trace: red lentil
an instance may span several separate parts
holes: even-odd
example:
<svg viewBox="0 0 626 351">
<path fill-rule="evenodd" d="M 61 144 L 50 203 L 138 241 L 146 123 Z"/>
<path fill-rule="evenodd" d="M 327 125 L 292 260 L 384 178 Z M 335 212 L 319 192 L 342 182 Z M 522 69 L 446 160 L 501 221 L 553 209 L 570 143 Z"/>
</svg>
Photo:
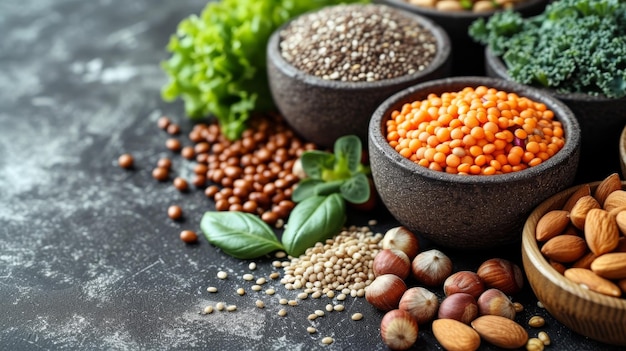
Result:
<svg viewBox="0 0 626 351">
<path fill-rule="evenodd" d="M 431 94 L 424 100 L 405 104 L 400 110 L 393 111 L 391 117 L 386 123 L 386 138 L 390 145 L 403 156 L 422 166 L 435 170 L 458 174 L 485 175 L 508 173 L 522 170 L 542 163 L 559 151 L 565 143 L 563 127 L 560 122 L 554 119 L 554 113 L 544 104 L 510 93 L 483 86 L 475 88 L 468 87 L 458 92 L 450 92 L 439 95 Z"/>
<path fill-rule="evenodd" d="M 193 243 L 197 241 L 198 240 L 198 236 L 197 235 L 194 231 L 188 230 L 182 230 L 180 234 L 180 238 L 183 242 L 188 243 Z"/>
<path fill-rule="evenodd" d="M 173 206 L 169 206 L 167 211 L 168 215 L 168 217 L 174 220 L 178 220 L 182 218 L 183 212 L 181 207 L 177 205 L 171 205 Z"/>
</svg>

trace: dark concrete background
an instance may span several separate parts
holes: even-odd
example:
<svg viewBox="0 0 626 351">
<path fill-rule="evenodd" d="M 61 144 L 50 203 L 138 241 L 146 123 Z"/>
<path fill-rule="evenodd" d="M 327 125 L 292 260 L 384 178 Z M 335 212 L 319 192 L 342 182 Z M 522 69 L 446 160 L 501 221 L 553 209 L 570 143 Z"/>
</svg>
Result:
<svg viewBox="0 0 626 351">
<path fill-rule="evenodd" d="M 181 194 L 168 183 L 158 183 L 149 175 L 158 158 L 169 154 L 164 145 L 166 135 L 156 127 L 156 119 L 164 114 L 181 123 L 184 133 L 192 128 L 180 103 L 163 103 L 158 92 L 166 79 L 158 63 L 168 57 L 164 47 L 181 19 L 204 8 L 203 0 L 150 1 L 146 0 L 2 0 L 0 10 L 0 350 L 313 350 L 385 350 L 378 333 L 382 313 L 372 308 L 364 299 L 347 298 L 345 312 L 334 312 L 311 323 L 305 316 L 331 302 L 328 298 L 304 301 L 297 307 L 289 307 L 287 317 L 278 317 L 278 297 L 294 298 L 296 292 L 286 290 L 277 282 L 267 283 L 278 291 L 273 298 L 249 291 L 244 297 L 235 294 L 236 287 L 251 285 L 239 278 L 248 271 L 248 262 L 230 258 L 201 239 L 197 245 L 186 245 L 177 238 L 182 229 L 199 230 L 200 215 L 214 206 L 199 190 Z M 533 314 L 546 317 L 546 330 L 552 338 L 551 350 L 596 350 L 609 348 L 570 332 L 539 308 L 528 286 L 516 299 L 527 307 L 517 320 L 524 325 Z M 457 269 L 476 269 L 482 260 L 495 256 L 494 252 L 449 252 Z M 383 208 L 371 215 L 350 214 L 348 224 L 365 225 L 370 218 L 379 219 L 375 231 L 383 232 L 397 224 Z M 427 326 L 421 332 L 414 350 L 441 350 Z M 237 311 L 200 315 L 204 306 L 220 301 L 239 306 Z M 186 214 L 183 222 L 173 222 L 166 217 L 167 206 L 178 202 Z M 135 156 L 135 170 L 122 170 L 115 164 L 118 155 L 128 152 Z M 270 257 L 257 260 L 256 276 L 267 276 L 272 270 Z M 190 175 L 190 163 L 174 156 L 175 174 Z M 498 251 L 497 255 L 520 262 L 517 246 Z M 357 323 L 349 319 L 353 312 L 362 312 L 366 317 Z M 323 336 L 333 336 L 336 342 L 326 347 L 320 343 Z M 224 281 L 216 279 L 217 271 L 226 270 L 231 277 Z M 268 304 L 263 311 L 253 306 L 258 297 Z M 214 296 L 206 292 L 208 286 L 217 286 L 221 291 Z M 320 332 L 310 336 L 305 329 L 313 324 Z M 483 343 L 482 350 L 495 349 Z M 539 331 L 528 329 L 533 337 Z"/>
</svg>

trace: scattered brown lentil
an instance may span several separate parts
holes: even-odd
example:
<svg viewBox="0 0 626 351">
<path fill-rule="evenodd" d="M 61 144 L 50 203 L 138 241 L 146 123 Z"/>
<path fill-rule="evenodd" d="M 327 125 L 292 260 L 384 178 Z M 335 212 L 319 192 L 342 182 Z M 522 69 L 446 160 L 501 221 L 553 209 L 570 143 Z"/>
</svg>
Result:
<svg viewBox="0 0 626 351">
<path fill-rule="evenodd" d="M 182 192 L 187 191 L 189 186 L 188 185 L 187 181 L 183 178 L 181 177 L 177 177 L 173 180 L 173 184 L 176 189 Z"/>
<path fill-rule="evenodd" d="M 186 146 L 181 149 L 181 156 L 189 160 L 193 159 L 195 156 L 195 151 L 193 147 L 191 146 Z"/>
<path fill-rule="evenodd" d="M 162 157 L 164 158 L 160 158 L 157 162 L 157 167 L 160 167 L 165 169 L 168 170 L 171 168 L 172 163 L 170 159 L 166 157 Z"/>
<path fill-rule="evenodd" d="M 180 140 L 179 140 L 175 138 L 170 138 L 166 140 L 166 148 L 172 151 L 176 152 L 180 151 L 180 150 L 182 146 Z"/>
<path fill-rule="evenodd" d="M 177 205 L 171 205 L 173 206 L 169 206 L 167 211 L 168 217 L 172 219 L 173 220 L 178 220 L 182 218 L 183 212 L 181 207 Z"/>
<path fill-rule="evenodd" d="M 170 123 L 167 127 L 166 131 L 167 131 L 168 134 L 175 135 L 180 133 L 180 127 L 179 125 L 174 123 Z"/>
<path fill-rule="evenodd" d="M 157 167 L 153 169 L 152 173 L 152 177 L 157 180 L 160 181 L 166 181 L 169 175 L 168 169 L 160 167 Z"/>
<path fill-rule="evenodd" d="M 118 164 L 121 168 L 128 169 L 132 168 L 134 161 L 134 160 L 133 156 L 127 153 L 119 156 L 118 160 Z"/>
<path fill-rule="evenodd" d="M 189 244 L 190 243 L 194 243 L 198 240 L 198 236 L 194 231 L 190 230 L 182 230 L 180 234 L 180 239 L 184 242 Z"/>
<path fill-rule="evenodd" d="M 169 126 L 171 122 L 169 118 L 166 116 L 162 116 L 157 120 L 157 124 L 160 129 L 166 130 L 168 126 Z"/>
<path fill-rule="evenodd" d="M 352 5 L 339 5 L 325 8 L 302 16 L 292 22 L 280 32 L 280 48 L 282 57 L 300 70 L 323 79 L 356 82 L 384 80 L 415 73 L 426 68 L 433 59 L 437 51 L 436 41 L 432 33 L 396 9 L 377 5 L 356 6 Z"/>
</svg>

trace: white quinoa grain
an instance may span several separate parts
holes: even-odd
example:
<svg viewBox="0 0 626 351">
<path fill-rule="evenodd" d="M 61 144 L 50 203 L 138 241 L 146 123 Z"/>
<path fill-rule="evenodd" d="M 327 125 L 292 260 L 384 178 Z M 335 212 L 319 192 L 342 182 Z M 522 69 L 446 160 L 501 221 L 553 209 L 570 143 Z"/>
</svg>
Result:
<svg viewBox="0 0 626 351">
<path fill-rule="evenodd" d="M 222 279 L 226 279 L 228 276 L 227 272 L 223 271 L 219 271 L 217 274 L 217 278 Z"/>
<path fill-rule="evenodd" d="M 255 305 L 259 308 L 263 308 L 265 307 L 265 303 L 261 300 L 256 300 Z"/>
<path fill-rule="evenodd" d="M 327 304 L 325 307 L 326 311 L 331 312 L 333 311 L 333 305 L 331 304 Z"/>
<path fill-rule="evenodd" d="M 340 304 L 336 305 L 332 308 L 336 311 L 343 311 L 345 309 L 344 305 Z"/>
<path fill-rule="evenodd" d="M 280 316 L 284 316 L 283 317 L 287 315 L 287 311 L 285 309 L 281 309 L 278 311 L 278 315 Z"/>
<path fill-rule="evenodd" d="M 218 302 L 215 307 L 216 310 L 220 311 L 224 310 L 225 306 L 226 305 L 222 302 Z"/>
<path fill-rule="evenodd" d="M 354 313 L 351 317 L 352 320 L 357 321 L 361 320 L 363 317 L 362 313 Z"/>
<path fill-rule="evenodd" d="M 335 340 L 331 337 L 324 337 L 321 341 L 322 343 L 327 345 L 333 343 L 334 341 Z"/>
<path fill-rule="evenodd" d="M 207 306 L 206 306 L 203 311 L 204 314 L 210 314 L 212 313 L 214 309 L 213 306 L 209 306 L 211 305 Z"/>
<path fill-rule="evenodd" d="M 314 312 L 316 315 L 321 317 L 325 315 L 325 312 L 322 310 L 315 310 L 315 312 Z"/>
<path fill-rule="evenodd" d="M 248 266 L 249 270 L 255 270 L 257 267 L 256 263 L 254 262 L 250 262 Z"/>
<path fill-rule="evenodd" d="M 219 290 L 215 287 L 209 287 L 208 286 L 207 291 L 211 293 L 215 293 Z"/>
<path fill-rule="evenodd" d="M 256 284 L 261 285 L 265 284 L 266 283 L 266 279 L 264 277 L 260 277 L 262 278 L 258 278 L 256 281 Z"/>
<path fill-rule="evenodd" d="M 275 289 L 271 288 L 265 290 L 265 294 L 270 295 L 274 295 L 275 293 Z"/>
<path fill-rule="evenodd" d="M 269 275 L 270 280 L 271 279 L 274 280 L 279 278 L 280 277 L 280 273 L 276 272 L 274 272 Z"/>
<path fill-rule="evenodd" d="M 317 332 L 316 328 L 310 326 L 308 327 L 307 328 L 307 332 L 311 334 L 313 334 Z"/>
<path fill-rule="evenodd" d="M 308 295 L 307 293 L 303 292 L 304 293 L 299 293 L 297 296 L 297 298 L 302 300 L 307 299 Z"/>
<path fill-rule="evenodd" d="M 296 300 L 289 300 L 288 303 L 288 305 L 292 306 L 296 306 L 298 305 L 298 301 Z"/>
<path fill-rule="evenodd" d="M 341 293 L 341 295 L 340 293 L 337 297 L 337 300 L 342 301 L 343 301 L 347 298 L 346 294 Z"/>
<path fill-rule="evenodd" d="M 283 251 L 277 251 L 274 256 L 275 256 L 275 258 L 281 259 L 286 257 L 287 256 L 285 252 Z"/>
<path fill-rule="evenodd" d="M 250 281 L 254 279 L 254 276 L 251 274 L 248 273 L 243 275 L 243 279 L 247 281 Z"/>
<path fill-rule="evenodd" d="M 241 296 L 245 294 L 245 290 L 243 288 L 239 288 L 236 290 L 237 294 Z"/>
<path fill-rule="evenodd" d="M 284 305 L 286 305 L 288 302 L 288 300 L 284 298 L 282 298 L 279 300 L 279 304 Z"/>
<path fill-rule="evenodd" d="M 314 314 L 309 314 L 307 318 L 309 320 L 314 320 L 318 318 L 318 315 L 317 315 L 313 313 Z"/>
<path fill-rule="evenodd" d="M 259 285 L 254 285 L 250 288 L 254 291 L 258 291 L 262 290 L 262 287 Z"/>
<path fill-rule="evenodd" d="M 236 311 L 237 310 L 237 306 L 235 305 L 230 305 L 226 307 L 226 310 L 230 312 Z"/>
</svg>

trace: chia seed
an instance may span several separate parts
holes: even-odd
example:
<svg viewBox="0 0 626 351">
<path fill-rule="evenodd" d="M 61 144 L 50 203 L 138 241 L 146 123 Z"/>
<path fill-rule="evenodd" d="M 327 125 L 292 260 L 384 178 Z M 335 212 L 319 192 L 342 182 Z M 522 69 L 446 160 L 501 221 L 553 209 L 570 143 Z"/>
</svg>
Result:
<svg viewBox="0 0 626 351">
<path fill-rule="evenodd" d="M 328 80 L 359 82 L 390 79 L 419 72 L 427 67 L 432 61 L 437 51 L 436 39 L 431 32 L 398 10 L 387 6 L 370 4 L 371 5 L 338 5 L 325 7 L 320 10 L 303 15 L 295 19 L 280 32 L 280 48 L 282 57 L 296 68 L 309 74 Z"/>
</svg>

